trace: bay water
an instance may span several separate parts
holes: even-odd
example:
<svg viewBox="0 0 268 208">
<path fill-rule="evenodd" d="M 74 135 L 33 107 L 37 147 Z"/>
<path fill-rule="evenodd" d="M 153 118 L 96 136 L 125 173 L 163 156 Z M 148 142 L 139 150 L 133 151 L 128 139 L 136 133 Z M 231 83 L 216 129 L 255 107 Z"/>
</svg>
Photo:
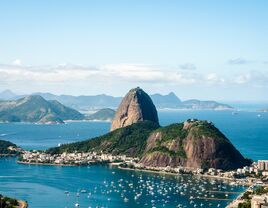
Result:
<svg viewBox="0 0 268 208">
<path fill-rule="evenodd" d="M 0 193 L 25 200 L 29 202 L 30 207 L 74 207 L 77 202 L 82 207 L 198 207 L 224 207 L 246 187 L 231 185 L 223 181 L 200 178 L 193 176 L 175 176 L 141 172 L 121 170 L 113 167 L 96 165 L 85 167 L 68 167 L 25 165 L 17 164 L 15 158 L 0 158 Z M 181 122 L 190 118 L 210 120 L 227 136 L 238 150 L 245 156 L 254 160 L 263 159 L 268 159 L 268 113 L 262 113 L 243 111 L 234 114 L 230 111 L 188 111 L 184 110 L 174 111 L 159 111 L 159 118 L 161 125 L 167 125 L 176 122 Z M 0 124 L 0 139 L 11 141 L 26 149 L 46 149 L 60 144 L 78 141 L 101 135 L 109 131 L 110 123 L 106 122 L 72 122 L 61 125 L 40 125 L 21 123 Z M 215 200 L 206 200 L 202 198 L 210 198 Z"/>
</svg>

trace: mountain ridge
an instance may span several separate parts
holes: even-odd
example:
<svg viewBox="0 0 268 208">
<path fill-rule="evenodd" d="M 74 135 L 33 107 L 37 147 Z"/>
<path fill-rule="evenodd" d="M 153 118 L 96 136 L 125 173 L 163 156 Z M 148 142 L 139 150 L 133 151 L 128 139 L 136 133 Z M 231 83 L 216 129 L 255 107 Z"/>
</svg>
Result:
<svg viewBox="0 0 268 208">
<path fill-rule="evenodd" d="M 53 100 L 51 101 L 45 100 L 42 96 L 38 95 L 30 95 L 20 99 L 11 101 L 0 101 L 0 122 L 22 122 L 45 123 L 64 123 L 64 120 L 80 120 L 84 118 L 82 114 L 75 110 L 70 108 L 63 105 L 57 101 Z"/>
<path fill-rule="evenodd" d="M 109 108 L 116 109 L 119 105 L 123 98 L 124 97 L 116 97 L 104 94 L 96 95 L 82 95 L 78 96 L 66 95 L 55 95 L 51 93 L 42 93 L 32 93 L 35 95 L 40 95 L 48 100 L 56 100 L 65 105 L 74 109 L 82 111 L 96 109 Z M 214 101 L 203 101 L 195 99 L 186 100 L 182 101 L 174 92 L 171 92 L 165 95 L 157 93 L 150 95 L 157 109 L 195 109 L 206 110 L 208 109 L 217 110 L 234 109 L 229 105 Z M 9 97 L 9 99 L 17 99 L 26 96 L 24 95 L 16 95 L 13 93 L 11 93 L 15 95 L 14 97 Z M 2 93 L 0 93 L 0 99 L 7 100 L 5 97 L 1 96 Z"/>
</svg>

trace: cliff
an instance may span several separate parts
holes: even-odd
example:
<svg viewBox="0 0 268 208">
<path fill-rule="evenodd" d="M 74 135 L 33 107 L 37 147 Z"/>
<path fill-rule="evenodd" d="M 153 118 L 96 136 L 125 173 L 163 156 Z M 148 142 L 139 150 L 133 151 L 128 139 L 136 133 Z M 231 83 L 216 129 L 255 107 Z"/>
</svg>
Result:
<svg viewBox="0 0 268 208">
<path fill-rule="evenodd" d="M 111 127 L 111 131 L 112 131 L 119 128 L 127 126 L 140 121 L 144 121 L 146 120 L 154 122 L 158 124 L 158 117 L 156 108 L 153 103 L 149 95 L 145 93 L 142 89 L 138 87 L 129 91 L 125 97 L 123 99 L 112 121 Z"/>
<path fill-rule="evenodd" d="M 175 167 L 181 166 L 193 168 L 214 168 L 226 170 L 239 168 L 248 165 L 249 161 L 243 157 L 240 153 L 231 143 L 213 124 L 206 121 L 189 120 L 181 124 L 173 124 L 169 126 L 160 128 L 152 133 L 148 139 L 144 154 L 140 162 L 147 166 L 153 166 L 164 167 L 168 166 Z"/>
</svg>

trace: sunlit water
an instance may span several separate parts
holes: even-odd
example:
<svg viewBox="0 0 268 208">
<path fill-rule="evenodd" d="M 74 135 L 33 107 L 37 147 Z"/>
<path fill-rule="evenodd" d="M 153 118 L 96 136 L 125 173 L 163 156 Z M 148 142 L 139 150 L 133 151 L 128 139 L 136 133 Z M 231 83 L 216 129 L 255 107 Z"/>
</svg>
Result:
<svg viewBox="0 0 268 208">
<path fill-rule="evenodd" d="M 233 199 L 245 187 L 231 186 L 221 181 L 217 181 L 187 176 L 165 176 L 156 174 L 122 170 L 105 166 L 75 167 L 66 167 L 21 165 L 17 164 L 14 158 L 2 158 L 0 162 L 0 193 L 11 196 L 23 199 L 28 201 L 31 207 L 74 207 L 74 203 L 79 203 L 81 207 L 102 207 L 175 207 L 179 205 L 186 207 L 208 207 L 224 207 L 229 202 L 228 199 Z M 268 113 L 263 113 L 258 117 L 256 112 L 241 112 L 237 115 L 232 115 L 231 111 L 168 111 L 170 112 L 159 112 L 160 121 L 163 126 L 175 122 L 180 122 L 190 118 L 195 118 L 211 120 L 232 142 L 245 156 L 255 160 L 268 158 Z M 93 137 L 108 132 L 110 124 L 102 122 L 76 122 L 62 125 L 5 124 L 0 124 L 0 139 L 9 140 L 27 149 L 45 149 L 63 143 L 67 143 L 81 140 Z M 209 200 L 197 199 L 196 196 L 207 198 L 219 198 L 228 200 Z M 80 193 L 84 189 L 87 193 Z M 67 195 L 65 191 L 71 192 Z"/>
</svg>

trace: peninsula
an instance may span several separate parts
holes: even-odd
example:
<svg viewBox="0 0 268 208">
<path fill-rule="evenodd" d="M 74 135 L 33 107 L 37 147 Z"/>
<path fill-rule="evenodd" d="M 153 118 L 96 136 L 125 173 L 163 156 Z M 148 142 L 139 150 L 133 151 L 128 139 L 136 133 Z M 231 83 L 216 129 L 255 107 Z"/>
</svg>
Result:
<svg viewBox="0 0 268 208">
<path fill-rule="evenodd" d="M 165 127 L 161 127 L 158 122 L 158 117 L 156 109 L 150 97 L 141 88 L 136 88 L 129 91 L 129 92 L 122 101 L 118 109 L 112 122 L 111 132 L 99 137 L 83 141 L 70 144 L 64 144 L 59 147 L 51 148 L 46 151 L 43 156 L 45 163 L 53 163 L 59 160 L 51 159 L 50 158 L 64 157 L 64 154 L 85 154 L 102 155 L 102 154 L 114 156 L 116 161 L 118 156 L 123 156 L 133 158 L 137 161 L 137 167 L 141 167 L 166 168 L 166 167 L 175 168 L 180 167 L 198 169 L 208 169 L 212 168 L 226 170 L 231 170 L 250 165 L 251 161 L 243 157 L 239 152 L 223 134 L 210 122 L 190 119 L 182 123 L 173 124 Z M 35 158 L 40 162 L 42 158 L 31 157 L 29 153 L 28 156 L 23 155 L 22 162 L 28 162 L 30 158 Z"/>
</svg>

